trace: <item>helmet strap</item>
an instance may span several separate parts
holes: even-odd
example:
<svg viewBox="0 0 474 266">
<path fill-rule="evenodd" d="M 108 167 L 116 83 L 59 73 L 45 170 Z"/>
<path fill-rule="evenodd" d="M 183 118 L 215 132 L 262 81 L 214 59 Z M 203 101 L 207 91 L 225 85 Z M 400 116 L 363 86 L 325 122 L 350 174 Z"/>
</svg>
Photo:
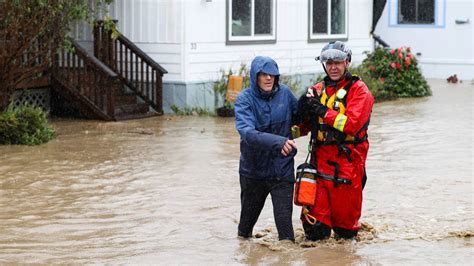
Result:
<svg viewBox="0 0 474 266">
<path fill-rule="evenodd" d="M 329 75 L 325 66 L 323 62 L 321 62 L 323 68 L 327 76 L 329 76 Z"/>
</svg>

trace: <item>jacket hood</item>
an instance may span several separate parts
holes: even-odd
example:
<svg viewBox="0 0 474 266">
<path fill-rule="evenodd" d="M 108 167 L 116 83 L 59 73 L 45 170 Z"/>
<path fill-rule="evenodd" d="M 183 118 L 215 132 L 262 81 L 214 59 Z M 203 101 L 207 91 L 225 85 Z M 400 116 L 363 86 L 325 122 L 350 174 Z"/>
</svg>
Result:
<svg viewBox="0 0 474 266">
<path fill-rule="evenodd" d="M 266 56 L 258 56 L 254 58 L 251 64 L 250 75 L 250 86 L 252 90 L 260 97 L 266 99 L 274 95 L 279 88 L 278 84 L 280 75 L 277 63 L 271 58 Z M 274 86 L 271 92 L 265 92 L 259 88 L 257 80 L 258 74 L 261 72 L 275 76 L 275 81 Z"/>
</svg>

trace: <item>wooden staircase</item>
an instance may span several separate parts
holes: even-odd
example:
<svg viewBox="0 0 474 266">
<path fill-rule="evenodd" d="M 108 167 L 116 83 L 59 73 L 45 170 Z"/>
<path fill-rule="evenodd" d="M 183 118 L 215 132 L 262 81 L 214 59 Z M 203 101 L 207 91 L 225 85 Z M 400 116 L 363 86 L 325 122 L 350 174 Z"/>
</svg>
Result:
<svg viewBox="0 0 474 266">
<path fill-rule="evenodd" d="M 126 85 L 122 87 L 119 87 L 115 94 L 116 96 L 115 100 L 116 104 L 114 110 L 115 115 L 118 120 L 133 119 L 142 118 L 153 115 L 158 114 L 162 114 L 162 112 L 150 111 L 150 105 L 143 100 L 139 95 L 131 90 Z"/>
<path fill-rule="evenodd" d="M 55 56 L 51 73 L 51 81 L 54 91 L 61 95 L 71 105 L 87 118 L 109 120 L 115 120 L 134 119 L 163 114 L 162 95 L 162 75 L 168 72 L 124 36 L 120 34 L 116 40 L 110 38 L 111 34 L 103 28 L 103 22 L 98 22 L 94 29 L 94 55 L 89 54 L 75 41 L 71 39 L 72 49 L 63 49 Z"/>
<path fill-rule="evenodd" d="M 85 117 L 95 119 L 116 120 L 115 113 L 115 96 L 119 88 L 120 84 L 116 73 L 111 70 L 96 58 L 90 55 L 78 44 L 71 39 L 72 49 L 67 49 L 63 48 L 54 58 L 51 76 L 52 89 L 59 94 L 72 106 L 79 110 Z"/>
</svg>

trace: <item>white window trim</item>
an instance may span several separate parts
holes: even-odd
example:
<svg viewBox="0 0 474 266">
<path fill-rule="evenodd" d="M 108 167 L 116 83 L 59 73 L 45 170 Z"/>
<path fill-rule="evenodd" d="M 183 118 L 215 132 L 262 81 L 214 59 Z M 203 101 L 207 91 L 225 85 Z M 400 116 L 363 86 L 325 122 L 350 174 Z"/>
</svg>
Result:
<svg viewBox="0 0 474 266">
<path fill-rule="evenodd" d="M 237 0 L 228 0 L 228 4 L 227 27 L 227 34 L 228 42 L 237 42 L 268 41 L 276 41 L 276 4 L 277 0 L 272 0 L 272 33 L 268 35 L 254 35 L 254 18 L 255 0 L 251 0 L 251 36 L 232 36 L 232 1 L 239 1 Z"/>
<path fill-rule="evenodd" d="M 434 24 L 404 24 L 406 23 L 400 24 L 398 22 L 398 14 L 399 6 L 398 4 L 399 0 L 387 0 L 388 9 L 389 27 L 412 28 L 446 28 L 446 0 L 435 0 L 435 8 L 434 13 L 435 19 Z"/>
<path fill-rule="evenodd" d="M 345 34 L 313 34 L 313 0 L 309 0 L 309 40 L 318 40 L 347 39 L 348 37 L 348 4 L 349 0 L 345 0 Z M 328 9 L 327 11 L 328 15 L 327 32 L 331 32 L 331 0 L 326 0 L 328 3 Z"/>
</svg>

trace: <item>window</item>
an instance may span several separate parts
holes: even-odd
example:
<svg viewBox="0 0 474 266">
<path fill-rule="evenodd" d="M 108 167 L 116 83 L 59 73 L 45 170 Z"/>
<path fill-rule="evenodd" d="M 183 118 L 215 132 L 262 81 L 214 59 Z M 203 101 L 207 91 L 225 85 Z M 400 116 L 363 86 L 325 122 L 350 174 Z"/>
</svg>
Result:
<svg viewBox="0 0 474 266">
<path fill-rule="evenodd" d="M 229 44 L 246 42 L 253 43 L 274 43 L 276 39 L 275 24 L 276 26 L 276 0 L 228 0 L 227 3 L 228 7 L 227 26 L 227 43 Z"/>
<path fill-rule="evenodd" d="M 309 40 L 315 40 L 340 39 L 347 39 L 347 0 L 309 0 L 309 5 L 310 13 L 309 20 L 310 18 L 309 27 Z"/>
<path fill-rule="evenodd" d="M 446 24 L 446 2 L 449 0 L 387 0 L 389 24 L 389 27 L 427 28 L 444 28 Z"/>
<path fill-rule="evenodd" d="M 399 0 L 398 11 L 398 24 L 434 24 L 435 20 L 435 0 Z"/>
</svg>

